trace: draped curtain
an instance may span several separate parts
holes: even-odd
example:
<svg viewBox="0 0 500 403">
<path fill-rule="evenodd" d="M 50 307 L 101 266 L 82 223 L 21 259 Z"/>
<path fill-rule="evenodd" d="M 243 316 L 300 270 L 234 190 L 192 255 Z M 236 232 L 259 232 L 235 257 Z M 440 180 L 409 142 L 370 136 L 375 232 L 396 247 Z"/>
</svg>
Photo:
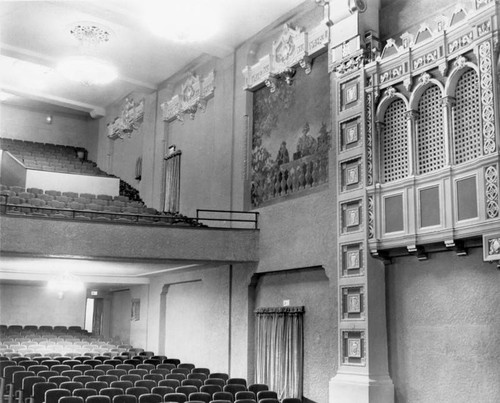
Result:
<svg viewBox="0 0 500 403">
<path fill-rule="evenodd" d="M 256 310 L 256 353 L 255 378 L 257 383 L 263 383 L 268 385 L 270 390 L 276 391 L 280 400 L 287 397 L 302 398 L 303 362 L 303 319 L 304 307 L 285 307 L 281 308 L 261 308 Z"/>
<path fill-rule="evenodd" d="M 103 318 L 104 300 L 101 298 L 95 298 L 94 301 L 93 321 L 92 324 L 92 333 L 95 335 L 101 335 L 103 332 Z"/>
<path fill-rule="evenodd" d="M 177 151 L 165 158 L 165 197 L 164 210 L 165 212 L 178 213 L 179 211 L 180 180 L 180 164 L 181 152 Z"/>
</svg>

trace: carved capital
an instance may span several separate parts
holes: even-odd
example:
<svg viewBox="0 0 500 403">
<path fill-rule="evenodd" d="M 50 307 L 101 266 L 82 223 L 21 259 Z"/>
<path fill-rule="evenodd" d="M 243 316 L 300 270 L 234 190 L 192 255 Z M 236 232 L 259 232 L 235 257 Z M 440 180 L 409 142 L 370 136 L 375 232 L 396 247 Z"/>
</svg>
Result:
<svg viewBox="0 0 500 403">
<path fill-rule="evenodd" d="M 451 107 L 455 106 L 456 102 L 456 100 L 455 98 L 450 96 L 446 96 L 446 97 L 441 98 L 441 105 L 444 107 Z"/>
<path fill-rule="evenodd" d="M 419 112 L 416 110 L 409 110 L 411 111 L 406 111 L 405 114 L 407 120 L 416 121 L 419 119 Z"/>
</svg>

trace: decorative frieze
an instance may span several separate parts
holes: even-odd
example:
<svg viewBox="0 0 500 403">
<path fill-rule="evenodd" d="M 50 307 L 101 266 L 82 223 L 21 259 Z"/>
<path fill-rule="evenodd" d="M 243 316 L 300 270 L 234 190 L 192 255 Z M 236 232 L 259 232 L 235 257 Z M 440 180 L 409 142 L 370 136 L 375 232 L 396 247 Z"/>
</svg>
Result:
<svg viewBox="0 0 500 403">
<path fill-rule="evenodd" d="M 366 93 L 365 109 L 366 127 L 366 165 L 367 185 L 369 186 L 373 185 L 373 123 L 372 119 L 373 119 L 372 109 L 373 105 L 372 100 L 373 96 L 372 93 Z"/>
<path fill-rule="evenodd" d="M 490 41 L 485 41 L 479 46 L 481 79 L 480 77 L 482 111 L 483 129 L 483 150 L 485 155 L 491 154 L 496 152 L 495 130 L 494 100 L 493 97 L 494 89 L 493 84 L 492 61 L 492 53 Z"/>
<path fill-rule="evenodd" d="M 497 218 L 500 216 L 499 199 L 498 169 L 496 165 L 490 165 L 485 170 L 485 179 L 486 201 L 486 214 L 488 219 Z"/>
<path fill-rule="evenodd" d="M 324 21 L 307 32 L 299 28 L 295 28 L 289 24 L 285 24 L 281 35 L 279 39 L 273 42 L 272 46 L 271 53 L 263 56 L 255 65 L 247 66 L 242 70 L 245 80 L 244 90 L 252 90 L 264 85 L 270 87 L 272 92 L 276 87 L 275 79 L 283 78 L 288 84 L 292 84 L 297 65 L 304 69 L 305 73 L 310 74 L 312 67 L 312 60 L 315 55 L 325 50 L 329 39 L 329 29 Z"/>
<path fill-rule="evenodd" d="M 181 93 L 175 95 L 168 101 L 161 103 L 163 119 L 168 122 L 172 121 L 176 119 L 182 121 L 184 114 L 189 114 L 192 120 L 198 110 L 205 111 L 207 101 L 214 95 L 215 85 L 215 73 L 212 69 L 204 78 L 200 78 L 197 74 L 191 73 L 184 83 L 181 86 Z"/>
<path fill-rule="evenodd" d="M 112 122 L 107 124 L 108 137 L 112 139 L 121 138 L 123 139 L 125 135 L 131 136 L 132 132 L 138 129 L 143 120 L 144 112 L 144 98 L 137 102 L 130 98 L 125 98 L 125 101 L 120 113 L 120 116 L 116 117 Z"/>
</svg>

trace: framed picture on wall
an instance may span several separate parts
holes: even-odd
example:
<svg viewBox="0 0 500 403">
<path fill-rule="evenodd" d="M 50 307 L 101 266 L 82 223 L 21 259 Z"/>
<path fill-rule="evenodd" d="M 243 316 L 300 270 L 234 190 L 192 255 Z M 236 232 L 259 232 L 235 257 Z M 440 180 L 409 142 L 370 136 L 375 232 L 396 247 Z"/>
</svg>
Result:
<svg viewBox="0 0 500 403">
<path fill-rule="evenodd" d="M 140 299 L 132 299 L 131 310 L 131 321 L 136 321 L 140 320 Z"/>
</svg>

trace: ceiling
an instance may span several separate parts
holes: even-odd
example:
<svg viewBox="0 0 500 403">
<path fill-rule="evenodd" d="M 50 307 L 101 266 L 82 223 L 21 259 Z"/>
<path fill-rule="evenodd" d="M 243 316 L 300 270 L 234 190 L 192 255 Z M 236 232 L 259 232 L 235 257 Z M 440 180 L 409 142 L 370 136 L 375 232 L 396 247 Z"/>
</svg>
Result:
<svg viewBox="0 0 500 403">
<path fill-rule="evenodd" d="M 204 54 L 220 57 L 228 56 L 243 42 L 282 16 L 290 12 L 305 0 L 209 0 L 211 9 L 219 20 L 217 25 L 218 31 L 210 39 L 188 43 L 164 38 L 152 33 L 142 17 L 146 10 L 159 14 L 171 15 L 176 4 L 186 4 L 186 0 L 97 0 L 77 1 L 69 0 L 47 1 L 16 1 L 1 0 L 0 5 L 0 89 L 10 97 L 4 102 L 20 105 L 47 105 L 58 106 L 64 111 L 77 111 L 93 115 L 104 115 L 106 107 L 122 99 L 133 91 L 147 93 L 155 91 L 162 82 Z M 91 22 L 103 27 L 111 33 L 109 41 L 98 46 L 94 51 L 96 56 L 114 64 L 118 68 L 119 76 L 114 82 L 101 86 L 88 86 L 66 79 L 55 69 L 59 60 L 65 56 L 79 54 L 78 42 L 69 32 L 79 22 Z M 206 5 L 208 0 L 188 0 L 193 11 L 201 1 Z"/>
</svg>

